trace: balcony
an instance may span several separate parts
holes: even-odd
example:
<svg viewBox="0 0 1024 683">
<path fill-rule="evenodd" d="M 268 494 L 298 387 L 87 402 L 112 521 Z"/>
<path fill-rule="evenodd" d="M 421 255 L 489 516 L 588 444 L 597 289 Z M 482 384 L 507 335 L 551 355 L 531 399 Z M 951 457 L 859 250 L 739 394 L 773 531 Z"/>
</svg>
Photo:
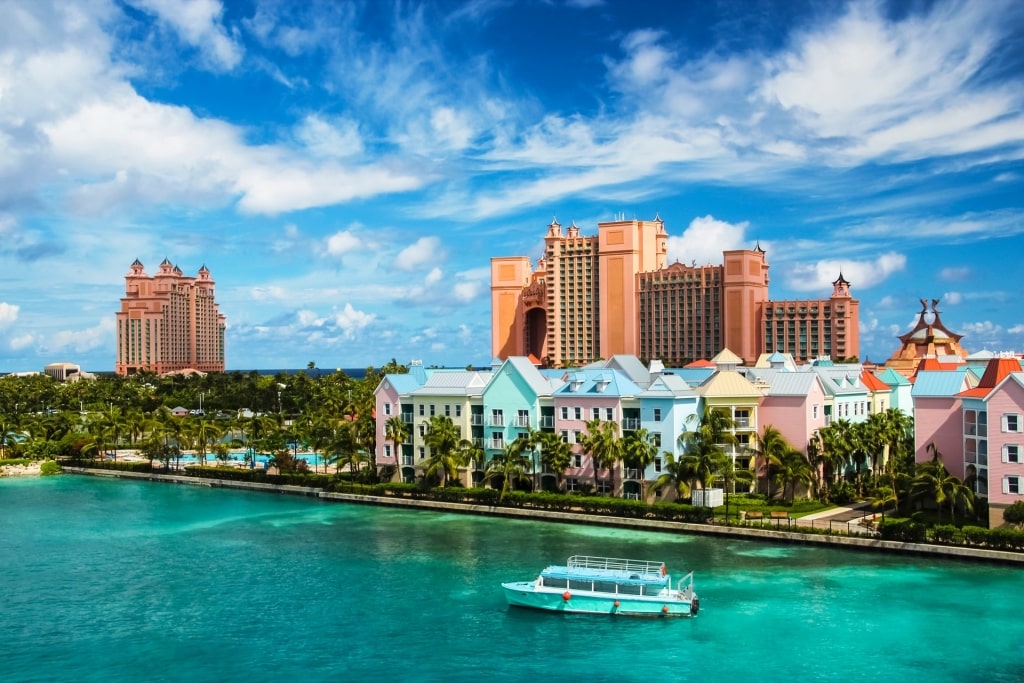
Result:
<svg viewBox="0 0 1024 683">
<path fill-rule="evenodd" d="M 412 455 L 401 455 L 401 464 L 404 466 L 411 466 L 414 464 Z"/>
<path fill-rule="evenodd" d="M 640 479 L 640 470 L 637 468 L 626 468 L 624 471 L 624 479 L 635 480 Z"/>
<path fill-rule="evenodd" d="M 554 427 L 555 420 L 554 416 L 545 415 L 540 417 L 539 424 L 540 428 L 546 428 L 553 429 Z"/>
<path fill-rule="evenodd" d="M 401 421 L 407 424 L 414 424 L 414 416 L 412 412 L 404 412 L 400 414 Z"/>
<path fill-rule="evenodd" d="M 530 419 L 528 415 L 522 415 L 515 418 L 514 426 L 518 428 L 522 428 L 529 429 L 531 425 L 530 424 Z"/>
<path fill-rule="evenodd" d="M 487 441 L 486 448 L 494 450 L 502 450 L 505 448 L 505 444 L 504 440 L 500 439 L 492 439 Z"/>
<path fill-rule="evenodd" d="M 623 431 L 635 431 L 639 429 L 642 421 L 638 418 L 624 418 L 621 423 Z"/>
<path fill-rule="evenodd" d="M 472 414 L 470 417 L 470 424 L 473 426 L 483 426 L 484 422 L 484 418 L 482 414 Z"/>
<path fill-rule="evenodd" d="M 485 444 L 485 439 L 481 437 L 473 437 L 472 442 L 474 447 L 483 448 Z"/>
<path fill-rule="evenodd" d="M 733 419 L 736 427 L 736 428 L 747 429 L 751 427 L 751 419 L 748 417 L 738 417 Z"/>
<path fill-rule="evenodd" d="M 487 425 L 493 427 L 504 427 L 505 423 L 502 415 L 492 415 L 487 418 Z"/>
</svg>

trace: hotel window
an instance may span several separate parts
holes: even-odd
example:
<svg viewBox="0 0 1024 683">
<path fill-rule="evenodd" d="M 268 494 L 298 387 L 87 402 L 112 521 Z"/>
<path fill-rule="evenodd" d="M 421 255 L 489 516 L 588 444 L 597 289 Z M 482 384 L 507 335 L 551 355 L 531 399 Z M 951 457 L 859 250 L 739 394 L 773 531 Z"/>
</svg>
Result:
<svg viewBox="0 0 1024 683">
<path fill-rule="evenodd" d="M 582 432 L 579 430 L 574 430 L 573 435 L 573 443 L 581 443 L 582 441 Z"/>
<path fill-rule="evenodd" d="M 561 406 L 560 409 L 561 419 L 563 420 L 567 420 L 569 419 L 569 415 L 568 408 L 567 406 Z"/>
<path fill-rule="evenodd" d="M 614 409 L 612 408 L 606 408 L 605 411 L 605 419 L 608 421 L 613 421 L 614 419 Z"/>
<path fill-rule="evenodd" d="M 1006 494 L 1020 495 L 1022 492 L 1021 481 L 1022 477 L 1011 475 L 1009 476 L 1004 476 L 1003 481 L 1003 493 Z"/>
<path fill-rule="evenodd" d="M 1002 446 L 1002 463 L 1010 463 L 1021 464 L 1021 450 L 1019 444 L 1007 444 Z"/>
<path fill-rule="evenodd" d="M 652 439 L 651 444 L 656 448 L 661 448 L 662 442 L 662 436 L 660 433 L 652 434 Z"/>
<path fill-rule="evenodd" d="M 419 436 L 424 438 L 425 434 L 425 425 L 421 424 L 419 426 Z"/>
<path fill-rule="evenodd" d="M 1022 422 L 1020 414 L 1013 414 L 1011 413 L 1002 415 L 1002 431 L 1007 432 L 1020 433 L 1022 430 Z"/>
<path fill-rule="evenodd" d="M 603 495 L 607 495 L 611 493 L 611 488 L 610 481 L 606 479 L 599 479 L 597 482 L 597 492 Z"/>
<path fill-rule="evenodd" d="M 662 473 L 662 458 L 659 456 L 654 458 L 654 469 L 655 473 Z"/>
<path fill-rule="evenodd" d="M 434 404 L 430 404 L 429 409 L 429 416 L 434 417 L 436 413 L 435 412 L 435 406 Z"/>
<path fill-rule="evenodd" d="M 812 407 L 812 419 L 818 419 L 819 409 L 819 408 L 818 404 L 814 404 Z"/>
<path fill-rule="evenodd" d="M 419 408 L 419 415 L 424 417 L 425 413 L 425 406 L 424 404 L 420 404 L 418 408 Z"/>
<path fill-rule="evenodd" d="M 569 443 L 569 434 L 568 430 L 561 430 L 561 435 L 563 442 L 568 443 Z"/>
<path fill-rule="evenodd" d="M 583 413 L 582 408 L 577 406 L 573 408 L 574 416 L 574 420 L 582 420 Z"/>
<path fill-rule="evenodd" d="M 592 419 L 596 420 L 600 419 L 600 408 L 596 407 L 592 407 L 591 415 Z"/>
<path fill-rule="evenodd" d="M 456 418 L 461 417 L 461 404 L 456 404 L 455 407 L 455 414 Z"/>
<path fill-rule="evenodd" d="M 573 454 L 572 467 L 577 468 L 581 468 L 583 465 L 582 458 L 582 454 Z"/>
<path fill-rule="evenodd" d="M 450 404 L 445 404 L 444 407 L 444 415 L 447 417 L 451 417 L 451 408 Z"/>
<path fill-rule="evenodd" d="M 425 458 L 425 447 L 421 446 L 418 449 L 419 459 L 422 460 Z"/>
<path fill-rule="evenodd" d="M 385 444 L 384 447 L 384 457 L 388 458 L 392 457 L 392 452 L 391 445 L 389 444 Z"/>
</svg>

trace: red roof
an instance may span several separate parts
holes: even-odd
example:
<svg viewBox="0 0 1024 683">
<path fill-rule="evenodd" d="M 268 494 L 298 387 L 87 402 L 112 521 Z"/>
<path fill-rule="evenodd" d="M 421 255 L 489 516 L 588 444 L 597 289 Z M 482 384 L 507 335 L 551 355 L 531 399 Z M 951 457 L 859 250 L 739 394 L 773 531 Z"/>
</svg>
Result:
<svg viewBox="0 0 1024 683">
<path fill-rule="evenodd" d="M 861 376 L 861 380 L 866 387 L 873 392 L 880 391 L 889 391 L 892 389 L 889 385 L 882 381 L 872 373 L 866 370 L 863 370 Z"/>
<path fill-rule="evenodd" d="M 699 359 L 688 364 L 683 367 L 686 368 L 702 368 L 709 367 L 713 368 L 717 367 L 715 364 L 708 360 L 704 359 Z"/>
<path fill-rule="evenodd" d="M 967 397 L 985 398 L 1005 377 L 1014 372 L 1022 372 L 1022 363 L 1015 357 L 997 357 L 989 360 L 984 373 L 977 386 L 960 393 L 958 396 Z"/>
</svg>

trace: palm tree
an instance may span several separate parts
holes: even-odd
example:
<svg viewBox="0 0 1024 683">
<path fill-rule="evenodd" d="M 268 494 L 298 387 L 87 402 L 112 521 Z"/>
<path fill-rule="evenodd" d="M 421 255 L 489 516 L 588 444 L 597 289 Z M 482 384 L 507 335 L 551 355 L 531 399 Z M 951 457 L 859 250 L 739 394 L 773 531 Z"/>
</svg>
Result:
<svg viewBox="0 0 1024 683">
<path fill-rule="evenodd" d="M 385 438 L 393 443 L 396 467 L 396 473 L 401 477 L 402 466 L 401 459 L 402 447 L 409 437 L 409 432 L 407 423 L 400 416 L 396 415 L 389 418 L 385 424 Z"/>
<path fill-rule="evenodd" d="M 692 471 L 695 479 L 700 481 L 704 490 L 710 489 L 724 464 L 724 459 L 728 459 L 723 446 L 727 445 L 735 446 L 737 441 L 732 431 L 735 427 L 735 423 L 731 416 L 722 411 L 706 407 L 693 429 L 689 427 L 678 436 L 678 442 L 684 453 L 682 459 Z M 696 418 L 696 414 L 688 416 L 687 423 L 692 425 Z M 710 502 L 705 495 L 705 503 Z"/>
<path fill-rule="evenodd" d="M 735 483 L 750 483 L 755 479 L 755 474 L 750 468 L 743 468 L 737 469 L 733 458 L 726 457 L 719 471 L 719 474 L 723 481 L 723 486 L 725 493 L 725 517 L 728 521 L 729 515 L 730 493 L 735 493 Z M 754 460 L 751 460 L 751 466 L 754 466 Z"/>
<path fill-rule="evenodd" d="M 556 488 L 561 492 L 564 473 L 571 463 L 573 455 L 572 448 L 560 435 L 554 432 L 542 432 L 538 440 L 541 448 L 540 455 L 541 464 L 545 471 L 555 472 L 556 480 Z"/>
<path fill-rule="evenodd" d="M 614 469 L 623 456 L 622 443 L 617 434 L 618 426 L 615 422 L 594 419 L 586 423 L 587 432 L 582 439 L 582 447 L 591 457 L 594 469 L 595 486 L 598 482 L 598 469 L 607 469 L 609 473 L 609 483 L 611 495 L 615 496 Z"/>
<path fill-rule="evenodd" d="M 941 523 L 941 510 L 944 503 L 948 504 L 950 510 L 951 522 L 955 524 L 955 515 L 957 507 L 963 508 L 965 512 L 973 511 L 974 491 L 958 478 L 948 472 L 942 461 L 942 455 L 933 442 L 928 444 L 927 449 L 932 455 L 932 460 L 918 465 L 918 473 L 914 478 L 912 486 L 913 493 L 920 498 L 926 497 L 934 501 L 938 509 L 938 519 Z"/>
<path fill-rule="evenodd" d="M 773 456 L 770 465 L 773 475 L 773 480 L 781 487 L 784 501 L 791 503 L 795 497 L 796 484 L 810 485 L 812 477 L 810 464 L 801 452 L 797 449 L 789 447 L 779 456 Z"/>
<path fill-rule="evenodd" d="M 769 423 L 764 426 L 762 433 L 755 436 L 755 444 L 751 451 L 755 458 L 756 467 L 759 475 L 763 475 L 766 487 L 765 494 L 767 499 L 772 500 L 771 478 L 769 474 L 770 464 L 773 461 L 780 461 L 786 452 L 791 446 L 784 438 L 779 430 Z"/>
<path fill-rule="evenodd" d="M 484 478 L 489 483 L 493 484 L 499 478 L 503 481 L 499 500 L 505 499 L 513 483 L 527 478 L 527 472 L 531 469 L 532 461 L 525 453 L 528 443 L 527 439 L 517 439 L 507 444 L 502 452 L 488 463 Z"/>
<path fill-rule="evenodd" d="M 437 476 L 442 486 L 446 486 L 448 479 L 458 478 L 458 468 L 467 465 L 464 459 L 465 451 L 459 429 L 448 416 L 435 416 L 425 422 L 426 428 L 423 441 L 431 453 L 424 463 L 424 476 L 429 479 Z"/>
<path fill-rule="evenodd" d="M 626 435 L 623 441 L 623 460 L 628 468 L 635 468 L 639 470 L 641 489 L 641 500 L 646 500 L 646 469 L 655 459 L 657 455 L 657 448 L 654 444 L 653 435 L 645 428 L 641 428 Z"/>
<path fill-rule="evenodd" d="M 679 499 L 690 498 L 697 476 L 693 462 L 683 457 L 677 459 L 671 451 L 663 451 L 662 455 L 664 460 L 663 471 L 651 486 L 653 490 L 659 494 L 665 487 L 672 487 Z"/>
</svg>

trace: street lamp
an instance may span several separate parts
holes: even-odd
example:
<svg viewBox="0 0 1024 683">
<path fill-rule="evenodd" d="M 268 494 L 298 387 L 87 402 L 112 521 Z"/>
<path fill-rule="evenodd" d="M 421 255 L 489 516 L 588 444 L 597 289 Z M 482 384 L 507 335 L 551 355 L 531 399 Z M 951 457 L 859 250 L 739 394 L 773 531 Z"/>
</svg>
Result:
<svg viewBox="0 0 1024 683">
<path fill-rule="evenodd" d="M 205 414 L 203 410 L 203 406 L 204 392 L 200 392 L 199 395 L 199 415 L 202 416 Z"/>
</svg>

